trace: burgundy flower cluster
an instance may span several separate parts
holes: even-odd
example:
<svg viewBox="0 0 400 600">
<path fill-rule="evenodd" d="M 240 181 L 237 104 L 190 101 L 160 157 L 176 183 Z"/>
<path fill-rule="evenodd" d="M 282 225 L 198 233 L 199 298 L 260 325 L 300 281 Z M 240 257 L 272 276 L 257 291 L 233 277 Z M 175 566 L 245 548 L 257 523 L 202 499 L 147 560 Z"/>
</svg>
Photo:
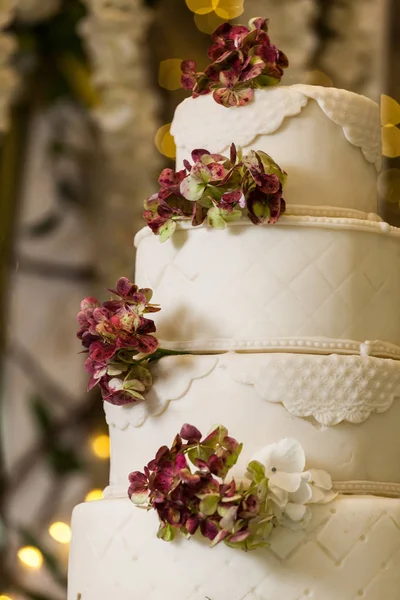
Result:
<svg viewBox="0 0 400 600">
<path fill-rule="evenodd" d="M 282 196 L 282 189 L 287 177 L 285 172 L 263 151 L 251 151 L 245 156 L 232 144 L 229 158 L 219 154 L 213 154 L 201 148 L 192 152 L 193 166 L 185 159 L 183 169 L 177 172 L 170 169 L 164 169 L 159 177 L 160 191 L 145 201 L 145 210 L 143 215 L 149 227 L 164 241 L 170 237 L 175 230 L 177 220 L 190 219 L 193 226 L 200 225 L 206 218 L 209 225 L 217 229 L 224 229 L 229 222 L 241 219 L 246 214 L 255 225 L 265 222 L 274 223 L 285 210 L 285 202 Z"/>
<path fill-rule="evenodd" d="M 113 404 L 123 405 L 143 398 L 143 393 L 149 389 L 152 383 L 150 373 L 146 367 L 146 360 L 158 350 L 158 340 L 153 334 L 156 330 L 154 322 L 144 317 L 144 314 L 158 311 L 159 307 L 150 303 L 153 291 L 149 289 L 140 289 L 126 278 L 119 278 L 115 290 L 109 290 L 118 297 L 101 304 L 96 298 L 88 297 L 83 300 L 77 317 L 80 328 L 77 335 L 89 355 L 84 368 L 90 373 L 89 390 L 98 384 L 101 389 L 103 399 Z M 134 358 L 141 354 L 142 358 Z"/>
<path fill-rule="evenodd" d="M 130 474 L 129 497 L 134 504 L 153 508 L 158 513 L 160 524 L 158 536 L 166 541 L 172 541 L 178 531 L 188 537 L 198 532 L 211 541 L 213 546 L 224 540 L 227 545 L 248 550 L 265 545 L 267 539 L 276 523 L 274 515 L 267 502 L 267 480 L 263 466 L 255 461 L 249 465 L 250 485 L 245 489 L 233 480 L 227 484 L 224 480 L 229 471 L 236 463 L 243 446 L 228 435 L 228 431 L 222 426 L 217 426 L 204 440 L 198 429 L 186 423 L 176 437 L 171 448 L 164 446 L 160 448 L 154 459 L 144 468 L 144 472 L 134 472 Z"/>
<path fill-rule="evenodd" d="M 202 72 L 197 72 L 195 61 L 189 60 L 184 61 L 181 66 L 182 72 L 181 82 L 184 89 L 191 90 L 194 98 L 212 92 L 215 101 L 226 107 L 237 106 L 243 106 L 252 100 L 255 88 L 261 88 L 278 84 L 281 80 L 285 69 L 289 64 L 286 55 L 271 43 L 268 33 L 268 19 L 256 18 L 250 21 L 249 27 L 224 23 L 220 25 L 212 35 L 212 44 L 207 52 L 212 63 Z"/>
</svg>

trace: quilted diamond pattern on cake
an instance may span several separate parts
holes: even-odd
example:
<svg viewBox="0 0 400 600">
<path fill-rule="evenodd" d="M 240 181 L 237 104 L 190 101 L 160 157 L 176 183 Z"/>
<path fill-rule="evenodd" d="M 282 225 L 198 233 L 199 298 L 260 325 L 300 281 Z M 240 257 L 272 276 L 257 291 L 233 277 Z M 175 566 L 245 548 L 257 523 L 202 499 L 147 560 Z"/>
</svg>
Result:
<svg viewBox="0 0 400 600">
<path fill-rule="evenodd" d="M 81 590 L 70 589 L 69 600 L 75 600 L 74 593 L 81 592 L 84 600 L 95 600 L 97 591 L 106 591 L 119 600 L 131 600 L 132 596 L 149 600 L 160 600 L 167 588 L 169 597 L 179 600 L 203 600 L 207 597 L 214 600 L 299 600 L 310 597 L 316 600 L 338 600 L 340 591 L 340 600 L 356 600 L 361 596 L 368 600 L 397 600 L 388 590 L 400 589 L 400 558 L 399 501 L 373 498 L 350 498 L 340 497 L 328 506 L 313 506 L 314 518 L 306 532 L 276 531 L 270 549 L 247 553 L 238 552 L 221 545 L 211 550 L 201 541 L 180 538 L 169 544 L 156 539 L 157 520 L 156 515 L 134 508 L 128 500 L 101 501 L 90 506 L 79 507 L 74 516 L 74 544 L 79 545 L 85 557 L 85 563 L 79 574 Z M 101 551 L 93 543 L 93 533 L 101 521 L 104 540 Z M 71 572 L 80 565 L 71 564 Z M 278 539 L 283 533 L 283 541 Z"/>
<path fill-rule="evenodd" d="M 400 281 L 398 274 L 400 263 L 400 246 L 397 238 L 360 231 L 324 230 L 313 227 L 301 228 L 277 226 L 273 228 L 253 228 L 248 235 L 249 226 L 218 232 L 203 229 L 192 231 L 184 246 L 157 250 L 158 239 L 144 238 L 141 243 L 137 275 L 140 284 L 152 287 L 155 291 L 155 298 L 162 306 L 162 311 L 155 316 L 160 338 L 165 340 L 220 339 L 232 340 L 277 337 L 325 337 L 357 340 L 378 339 L 400 344 L 400 319 L 395 298 L 400 300 Z M 220 236 L 224 249 L 224 255 L 219 256 L 220 246 L 214 235 Z M 162 254 L 162 262 L 158 264 L 157 256 Z M 239 323 L 233 314 L 241 314 Z"/>
</svg>

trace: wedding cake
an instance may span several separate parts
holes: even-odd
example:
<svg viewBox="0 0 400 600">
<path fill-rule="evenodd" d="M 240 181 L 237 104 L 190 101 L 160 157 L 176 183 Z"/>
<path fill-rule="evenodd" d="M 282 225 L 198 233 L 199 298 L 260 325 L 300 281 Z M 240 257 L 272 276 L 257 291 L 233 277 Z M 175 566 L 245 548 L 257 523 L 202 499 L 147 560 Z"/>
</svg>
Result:
<svg viewBox="0 0 400 600">
<path fill-rule="evenodd" d="M 215 32 L 210 53 L 211 67 L 200 75 L 191 61 L 183 63 L 183 83 L 194 93 L 177 108 L 172 126 L 177 148 L 177 171 L 166 170 L 160 178 L 161 192 L 146 202 L 145 218 L 150 226 L 137 233 L 136 286 L 120 280 L 116 299 L 101 306 L 92 298 L 82 306 L 80 338 L 87 343 L 93 385 L 100 382 L 111 442 L 111 480 L 101 501 L 82 504 L 74 509 L 68 600 L 308 600 L 398 600 L 400 587 L 400 374 L 400 231 L 383 222 L 377 214 L 376 183 L 381 161 L 379 107 L 369 99 L 343 90 L 302 85 L 276 86 L 288 61 L 269 41 L 266 21 L 255 19 L 249 28 L 224 25 Z M 124 333 L 135 331 L 135 342 L 115 333 L 115 317 L 122 310 L 135 312 L 135 324 L 125 322 Z M 140 360 L 128 371 L 116 366 L 115 358 L 122 347 L 124 361 L 133 347 Z M 107 368 L 94 353 L 107 348 Z M 214 483 L 228 472 L 235 485 Z M 239 445 L 215 424 L 221 424 L 244 445 Z M 150 287 L 161 310 L 150 304 Z M 214 432 L 201 442 L 199 430 Z M 154 311 L 154 325 L 142 316 Z M 171 442 L 179 431 L 172 448 L 160 447 Z M 156 327 L 159 346 L 152 339 Z M 153 352 L 156 360 L 143 360 Z"/>
</svg>

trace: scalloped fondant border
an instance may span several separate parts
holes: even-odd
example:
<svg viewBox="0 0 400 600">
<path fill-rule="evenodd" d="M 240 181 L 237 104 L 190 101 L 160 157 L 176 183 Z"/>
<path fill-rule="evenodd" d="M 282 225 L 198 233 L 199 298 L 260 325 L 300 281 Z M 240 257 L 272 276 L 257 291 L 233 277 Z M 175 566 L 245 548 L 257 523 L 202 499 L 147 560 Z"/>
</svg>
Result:
<svg viewBox="0 0 400 600">
<path fill-rule="evenodd" d="M 247 105 L 246 109 L 251 121 L 251 112 L 255 111 L 267 114 L 266 122 L 253 130 L 248 128 L 242 132 L 238 143 L 242 146 L 249 146 L 258 135 L 269 135 L 279 130 L 286 119 L 295 117 L 301 113 L 310 100 L 316 102 L 326 117 L 341 128 L 345 137 L 350 144 L 360 149 L 365 159 L 374 165 L 377 172 L 380 171 L 382 162 L 379 111 L 379 106 L 369 98 L 338 88 L 317 86 L 301 84 L 286 86 L 276 86 L 256 91 L 254 101 Z M 212 98 L 208 96 L 203 96 L 196 99 L 190 98 L 185 99 L 177 108 L 172 124 L 171 131 L 179 148 L 185 148 L 185 142 L 187 131 L 187 121 L 191 122 L 195 102 L 207 105 L 207 112 L 218 122 L 221 107 L 213 102 Z M 224 147 L 219 149 L 222 153 L 228 147 L 232 140 L 223 138 Z M 195 147 L 204 147 L 204 141 L 200 133 Z M 364 119 L 356 124 L 353 114 L 362 114 Z M 236 111 L 244 108 L 229 108 L 232 115 L 236 115 Z"/>
</svg>

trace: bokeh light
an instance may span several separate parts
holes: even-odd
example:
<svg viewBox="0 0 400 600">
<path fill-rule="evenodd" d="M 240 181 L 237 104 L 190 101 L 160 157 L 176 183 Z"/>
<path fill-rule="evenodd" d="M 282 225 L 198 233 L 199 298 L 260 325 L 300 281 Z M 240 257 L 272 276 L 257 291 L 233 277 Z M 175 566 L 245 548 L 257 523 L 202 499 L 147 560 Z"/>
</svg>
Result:
<svg viewBox="0 0 400 600">
<path fill-rule="evenodd" d="M 103 499 L 103 491 L 100 489 L 93 489 L 86 494 L 85 501 L 88 502 L 95 501 Z"/>
<path fill-rule="evenodd" d="M 174 58 L 170 59 L 167 59 L 160 62 L 159 69 L 158 81 L 160 86 L 168 90 L 173 91 L 181 88 L 181 65 L 182 59 L 178 58 Z"/>
<path fill-rule="evenodd" d="M 91 441 L 92 450 L 96 457 L 106 461 L 110 456 L 110 440 L 108 435 L 104 434 L 95 436 Z"/>
<path fill-rule="evenodd" d="M 71 539 L 71 529 L 69 525 L 65 523 L 61 522 L 56 522 L 51 525 L 49 529 L 49 533 L 53 539 L 59 543 L 64 544 L 68 544 Z"/>
<path fill-rule="evenodd" d="M 400 104 L 394 99 L 386 95 L 381 95 L 381 114 L 382 134 L 382 152 L 385 157 L 392 158 L 400 157 L 400 130 L 398 126 L 400 123 Z"/>
<path fill-rule="evenodd" d="M 229 20 L 234 19 L 238 17 L 243 14 L 244 10 L 244 0 L 219 0 L 216 5 L 214 10 L 217 16 L 222 18 L 224 20 Z"/>
<path fill-rule="evenodd" d="M 206 34 L 212 34 L 219 25 L 226 20 L 220 17 L 213 11 L 206 14 L 195 14 L 194 19 L 196 26 L 200 31 Z"/>
<path fill-rule="evenodd" d="M 400 104 L 394 99 L 389 96 L 382 94 L 381 97 L 381 122 L 382 126 L 391 125 L 396 125 L 400 124 Z"/>
<path fill-rule="evenodd" d="M 218 4 L 218 0 L 186 0 L 186 4 L 191 11 L 197 14 L 206 14 L 212 12 L 216 8 Z"/>
<path fill-rule="evenodd" d="M 39 549 L 32 546 L 27 546 L 19 549 L 17 554 L 19 559 L 24 565 L 29 567 L 33 569 L 38 569 L 42 567 L 43 561 L 43 556 Z"/>
<path fill-rule="evenodd" d="M 396 203 L 400 203 L 400 169 L 396 168 L 391 168 L 385 170 L 381 172 L 378 178 L 378 187 L 379 197 L 383 200 L 392 204 Z"/>
<path fill-rule="evenodd" d="M 385 157 L 391 158 L 395 158 L 400 156 L 400 129 L 396 125 L 390 124 L 386 124 L 382 129 L 382 152 Z"/>
<path fill-rule="evenodd" d="M 12 600 L 12 599 L 9 595 L 1 594 L 0 596 L 0 600 Z"/>
<path fill-rule="evenodd" d="M 169 123 L 159 128 L 156 134 L 155 139 L 155 144 L 159 152 L 165 156 L 172 159 L 176 157 L 176 147 L 173 136 L 171 135 L 170 130 L 171 124 Z"/>
</svg>

